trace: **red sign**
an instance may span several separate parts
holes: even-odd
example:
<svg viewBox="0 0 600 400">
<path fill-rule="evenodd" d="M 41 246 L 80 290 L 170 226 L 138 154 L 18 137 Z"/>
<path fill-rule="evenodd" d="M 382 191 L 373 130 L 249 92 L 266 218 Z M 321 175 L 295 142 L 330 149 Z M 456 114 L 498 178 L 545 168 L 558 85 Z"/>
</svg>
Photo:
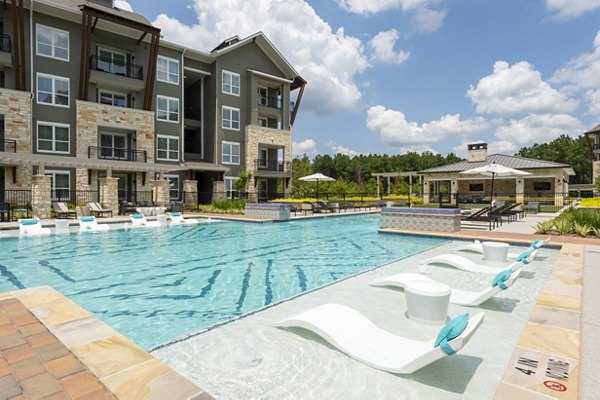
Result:
<svg viewBox="0 0 600 400">
<path fill-rule="evenodd" d="M 554 391 L 563 392 L 567 391 L 567 387 L 564 385 L 558 382 L 554 381 L 544 381 L 544 385 L 549 389 L 553 390 Z"/>
</svg>

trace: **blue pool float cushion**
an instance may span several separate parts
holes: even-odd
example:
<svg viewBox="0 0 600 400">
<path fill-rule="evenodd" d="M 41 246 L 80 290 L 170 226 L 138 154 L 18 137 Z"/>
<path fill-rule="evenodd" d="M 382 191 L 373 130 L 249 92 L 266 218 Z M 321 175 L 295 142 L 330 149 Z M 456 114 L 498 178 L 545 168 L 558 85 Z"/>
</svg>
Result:
<svg viewBox="0 0 600 400">
<path fill-rule="evenodd" d="M 499 273 L 493 278 L 491 286 L 493 287 L 497 286 L 501 288 L 503 290 L 505 290 L 509 287 L 504 284 L 504 282 L 505 282 L 509 279 L 512 274 L 513 271 L 509 268 Z"/>
<path fill-rule="evenodd" d="M 180 217 L 181 215 L 181 213 L 177 212 L 172 212 L 171 211 L 170 216 L 175 217 Z"/>
<path fill-rule="evenodd" d="M 523 252 L 516 258 L 516 261 L 521 262 L 526 265 L 530 263 L 531 262 L 527 259 L 532 255 L 531 247 L 530 249 Z"/>
<path fill-rule="evenodd" d="M 543 245 L 545 241 L 540 239 L 538 239 L 530 244 L 530 248 L 534 249 L 538 249 Z"/>
<path fill-rule="evenodd" d="M 83 222 L 91 222 L 95 221 L 95 217 L 93 216 L 83 216 L 85 217 L 80 217 L 80 221 Z"/>
<path fill-rule="evenodd" d="M 24 219 L 20 220 L 20 223 L 23 225 L 36 225 L 39 221 L 38 219 L 34 218 L 32 219 Z"/>
<path fill-rule="evenodd" d="M 434 347 L 440 347 L 448 356 L 452 356 L 456 353 L 454 349 L 447 343 L 460 335 L 466 328 L 468 324 L 469 318 L 469 314 L 465 313 L 453 319 L 444 326 L 437 335 Z"/>
<path fill-rule="evenodd" d="M 130 216 L 133 218 L 136 219 L 142 219 L 145 217 L 141 214 L 134 214 Z"/>
</svg>

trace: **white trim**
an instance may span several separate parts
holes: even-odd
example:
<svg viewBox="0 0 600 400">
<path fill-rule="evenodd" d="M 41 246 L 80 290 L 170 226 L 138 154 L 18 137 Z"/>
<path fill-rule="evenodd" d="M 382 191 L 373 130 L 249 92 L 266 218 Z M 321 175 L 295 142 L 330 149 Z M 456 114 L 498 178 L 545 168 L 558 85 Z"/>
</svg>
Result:
<svg viewBox="0 0 600 400">
<path fill-rule="evenodd" d="M 181 66 L 180 60 L 163 56 L 161 55 L 157 55 L 156 78 L 157 81 L 178 86 L 181 81 L 181 70 L 180 66 Z M 158 60 L 161 59 L 167 61 L 167 69 L 166 73 L 167 77 L 167 80 L 159 79 L 159 71 Z M 169 65 L 170 61 L 177 64 L 177 82 L 173 82 L 169 80 L 170 72 Z"/>
<path fill-rule="evenodd" d="M 69 31 L 64 30 L 38 23 L 36 23 L 35 38 L 35 52 L 37 56 L 68 62 L 70 61 L 70 35 Z M 45 28 L 53 33 L 62 33 L 66 34 L 67 43 L 67 47 L 66 49 L 67 53 L 67 57 L 63 58 L 52 55 L 43 54 L 38 51 L 38 43 L 39 45 L 38 36 L 38 31 L 40 27 Z M 55 50 L 56 46 L 54 42 L 54 35 L 51 46 L 52 53 L 55 54 L 56 52 Z"/>
<path fill-rule="evenodd" d="M 162 95 L 157 95 L 156 100 L 156 119 L 159 121 L 171 123 L 177 123 L 177 125 L 180 121 L 181 107 L 180 108 L 181 103 L 179 98 L 166 96 Z M 159 115 L 158 100 L 160 98 L 167 100 L 167 119 L 165 119 L 159 118 Z M 169 117 L 170 113 L 169 109 L 170 101 L 176 101 L 178 110 L 177 113 L 177 120 L 175 121 L 170 120 Z"/>
<path fill-rule="evenodd" d="M 36 72 L 36 103 L 38 104 L 66 108 L 70 108 L 70 79 L 67 77 L 58 76 L 39 72 Z M 39 77 L 47 78 L 52 80 L 52 103 L 40 101 L 39 90 Z M 56 89 L 56 80 L 62 80 L 67 82 L 67 91 L 68 89 L 67 98 L 67 105 L 59 104 L 55 103 Z"/>
<path fill-rule="evenodd" d="M 290 84 L 294 82 L 291 80 L 283 78 L 263 72 L 251 69 L 252 68 L 247 68 L 247 71 L 251 72 L 251 73 L 264 78 L 270 79 L 277 82 Z"/>
<path fill-rule="evenodd" d="M 181 198 L 181 179 L 180 175 L 176 174 L 164 174 L 164 178 L 168 180 L 169 182 L 169 192 L 170 194 L 172 190 L 170 184 L 171 183 L 170 178 L 173 178 L 177 179 L 177 197 L 173 197 L 169 196 L 170 200 L 180 200 Z"/>
<path fill-rule="evenodd" d="M 44 172 L 44 176 L 51 176 L 51 184 L 50 188 L 51 198 L 52 201 L 56 200 L 56 197 L 52 197 L 56 190 L 56 175 L 68 175 L 68 188 L 61 188 L 57 190 L 67 190 L 68 195 L 67 197 L 67 201 L 71 200 L 70 196 L 71 184 L 71 170 L 59 170 L 49 169 L 51 170 L 46 169 Z"/>
<path fill-rule="evenodd" d="M 128 96 L 126 93 L 114 91 L 103 89 L 98 89 L 98 97 L 97 99 L 99 104 L 107 105 L 112 106 L 118 107 L 127 108 L 128 106 L 127 102 Z M 114 96 L 116 95 L 123 96 L 125 99 L 125 105 L 123 106 L 118 106 L 114 104 Z M 102 94 L 102 93 L 109 94 L 112 96 L 112 104 L 108 104 L 104 103 L 101 102 Z"/>
<path fill-rule="evenodd" d="M 114 69 L 115 64 L 114 59 L 114 55 L 118 55 L 123 56 L 124 60 L 124 64 L 122 67 L 124 70 L 123 75 L 127 77 L 127 70 L 128 64 L 127 53 L 117 50 L 113 49 L 109 47 L 98 46 L 96 54 L 98 58 L 97 64 L 97 68 L 100 68 L 99 63 L 104 62 L 100 58 L 100 52 L 103 51 L 111 54 L 110 64 Z M 109 71 L 107 71 L 100 69 L 102 71 L 117 75 L 121 75 L 115 71 L 111 71 L 109 67 Z"/>
<path fill-rule="evenodd" d="M 56 154 L 70 154 L 70 125 L 66 124 L 50 122 L 42 121 L 38 121 L 36 125 L 36 144 L 37 152 L 41 153 Z M 67 133 L 68 141 L 67 139 L 68 151 L 48 150 L 40 150 L 39 141 L 40 141 L 39 132 L 39 127 L 40 125 L 52 127 L 52 138 L 51 140 L 53 149 L 57 148 L 56 147 L 56 132 L 55 128 L 58 127 L 63 128 L 67 128 Z M 47 138 L 42 140 L 47 141 Z"/>
<path fill-rule="evenodd" d="M 226 197 L 226 198 L 231 199 L 235 196 L 232 195 L 238 190 L 235 188 L 235 182 L 240 178 L 234 177 L 224 177 L 224 189 Z M 231 183 L 231 189 L 229 190 L 228 191 L 226 182 L 228 181 L 232 182 Z"/>
<path fill-rule="evenodd" d="M 102 135 L 107 136 L 112 136 L 110 149 L 112 148 L 111 153 L 112 151 L 112 156 L 108 157 L 103 155 L 102 157 L 105 159 L 116 160 L 128 160 L 128 134 L 117 132 L 106 131 L 103 126 L 98 133 L 98 147 L 104 147 L 102 144 Z M 115 156 L 115 149 L 120 149 L 115 146 L 114 137 L 120 137 L 124 138 L 124 147 L 122 148 L 124 157 L 119 157 Z M 102 148 L 98 150 L 102 153 Z"/>
<path fill-rule="evenodd" d="M 208 72 L 190 67 L 186 66 L 184 66 L 184 70 L 186 70 L 192 72 L 198 73 L 206 76 L 210 76 L 213 75 L 209 72 Z"/>
<path fill-rule="evenodd" d="M 168 135 L 164 135 L 158 134 L 156 137 L 156 160 L 176 162 L 180 160 L 179 136 Z M 160 138 L 167 139 L 167 149 L 159 149 L 158 143 Z M 159 151 L 163 151 L 167 153 L 167 158 L 163 158 L 159 157 Z M 177 142 L 174 149 L 171 149 L 170 144 L 170 140 L 176 140 Z M 177 155 L 176 159 L 169 158 L 169 154 L 176 151 Z"/>
<path fill-rule="evenodd" d="M 239 142 L 222 141 L 221 144 L 221 163 L 225 165 L 240 165 L 241 159 L 241 143 Z M 224 156 L 223 145 L 226 145 L 224 144 L 230 145 L 230 154 L 229 159 L 232 160 L 234 156 L 233 157 L 232 150 L 234 146 L 238 146 L 238 154 L 237 156 L 239 160 L 237 163 L 229 161 L 230 162 L 225 162 L 224 160 Z"/>
<path fill-rule="evenodd" d="M 221 110 L 221 128 L 223 129 L 236 131 L 240 131 L 241 124 L 240 119 L 241 121 L 241 113 L 239 108 L 222 105 Z M 232 112 L 231 117 L 228 121 L 230 121 L 231 126 L 227 128 L 224 124 L 224 115 L 223 111 L 226 109 Z M 235 128 L 231 127 L 232 126 L 234 121 L 233 116 L 233 111 L 237 111 L 238 115 L 238 121 L 237 119 L 238 127 L 239 128 Z"/>
<path fill-rule="evenodd" d="M 226 94 L 234 96 L 239 97 L 241 93 L 241 78 L 239 73 L 237 73 L 230 71 L 226 70 L 222 70 L 221 79 L 221 90 L 223 94 Z M 238 89 L 238 93 L 234 93 L 233 91 L 229 92 L 225 91 L 224 88 L 224 79 L 223 79 L 225 74 L 227 74 L 231 76 L 231 82 L 230 86 L 232 89 L 236 86 L 233 85 L 233 76 L 237 76 L 238 80 L 238 84 L 237 89 Z"/>
<path fill-rule="evenodd" d="M 263 106 L 268 106 L 269 94 L 268 96 L 269 91 L 267 86 L 261 85 L 257 85 L 258 91 L 257 95 L 258 99 L 258 105 Z M 264 98 L 265 102 L 263 103 L 262 104 L 261 100 L 263 97 L 261 94 L 261 89 L 263 89 L 265 90 L 265 94 Z"/>
</svg>

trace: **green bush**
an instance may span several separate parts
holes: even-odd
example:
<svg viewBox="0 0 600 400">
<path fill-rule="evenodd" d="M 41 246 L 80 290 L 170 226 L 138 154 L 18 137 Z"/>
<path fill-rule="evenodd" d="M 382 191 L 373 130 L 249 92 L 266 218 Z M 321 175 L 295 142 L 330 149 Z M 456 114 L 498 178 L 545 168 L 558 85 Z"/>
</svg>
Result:
<svg viewBox="0 0 600 400">
<path fill-rule="evenodd" d="M 215 213 L 230 214 L 243 214 L 245 211 L 245 205 L 248 200 L 242 199 L 235 200 L 214 200 L 212 204 L 208 205 L 199 205 L 198 208 L 199 211 Z"/>
<path fill-rule="evenodd" d="M 588 225 L 584 224 L 583 225 L 576 222 L 573 225 L 573 231 L 578 235 L 582 237 L 585 237 L 592 232 L 592 228 Z"/>
<path fill-rule="evenodd" d="M 559 235 L 564 235 L 568 234 L 572 232 L 573 222 L 568 219 L 564 218 L 562 219 L 557 217 L 554 221 L 554 226 L 556 229 Z"/>
<path fill-rule="evenodd" d="M 554 226 L 554 222 L 552 220 L 548 220 L 546 221 L 542 221 L 537 223 L 535 227 L 535 233 L 540 234 L 547 234 L 551 232 Z"/>
</svg>

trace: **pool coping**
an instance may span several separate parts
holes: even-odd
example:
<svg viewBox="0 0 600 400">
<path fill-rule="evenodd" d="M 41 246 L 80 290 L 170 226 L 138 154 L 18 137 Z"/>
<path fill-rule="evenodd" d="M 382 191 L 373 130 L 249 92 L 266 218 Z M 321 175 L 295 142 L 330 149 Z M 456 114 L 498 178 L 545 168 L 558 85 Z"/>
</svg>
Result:
<svg viewBox="0 0 600 400">
<path fill-rule="evenodd" d="M 109 390 L 117 399 L 149 399 L 158 398 L 203 400 L 213 398 L 211 395 L 158 360 L 126 337 L 98 319 L 50 286 L 38 286 L 32 288 L 0 293 L 0 300 L 17 299 Z"/>
</svg>

